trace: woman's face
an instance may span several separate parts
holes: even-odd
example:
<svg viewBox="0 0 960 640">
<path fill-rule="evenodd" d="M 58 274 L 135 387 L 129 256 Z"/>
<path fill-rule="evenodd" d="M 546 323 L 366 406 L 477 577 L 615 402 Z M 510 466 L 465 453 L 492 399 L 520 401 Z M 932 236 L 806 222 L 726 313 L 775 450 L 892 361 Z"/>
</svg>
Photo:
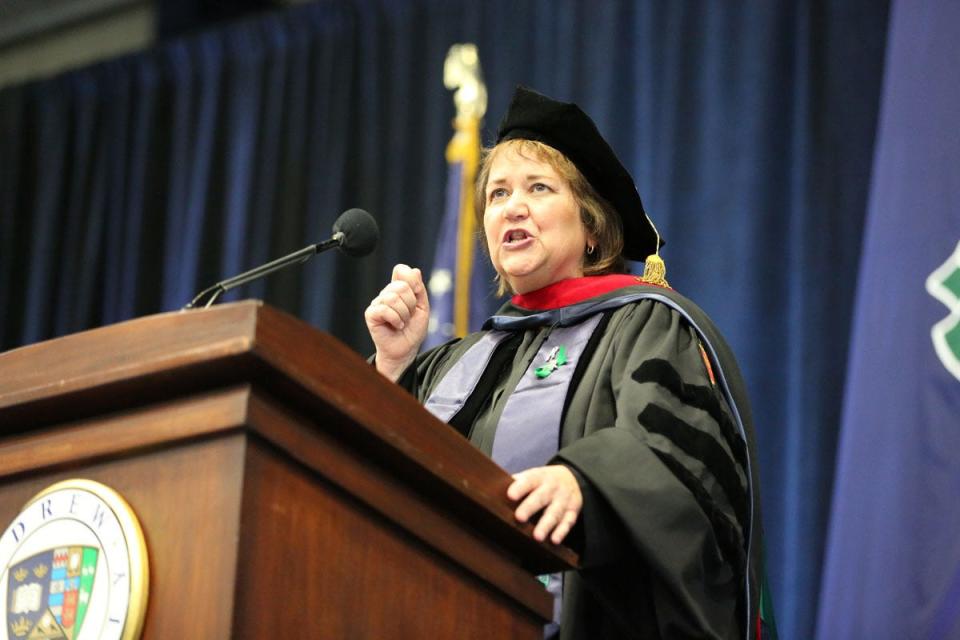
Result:
<svg viewBox="0 0 960 640">
<path fill-rule="evenodd" d="M 524 294 L 565 279 L 583 276 L 583 257 L 588 238 L 580 217 L 580 208 L 568 184 L 548 163 L 520 155 L 515 148 L 505 148 L 496 155 L 491 166 L 485 192 L 484 230 L 492 262 L 497 271 L 515 293 Z"/>
</svg>

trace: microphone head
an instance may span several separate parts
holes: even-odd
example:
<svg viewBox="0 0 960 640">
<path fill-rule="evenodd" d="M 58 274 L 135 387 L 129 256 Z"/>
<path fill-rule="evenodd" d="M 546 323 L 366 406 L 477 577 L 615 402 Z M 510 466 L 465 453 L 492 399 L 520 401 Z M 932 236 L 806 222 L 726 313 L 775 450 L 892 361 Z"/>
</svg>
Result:
<svg viewBox="0 0 960 640">
<path fill-rule="evenodd" d="M 372 215 L 362 209 L 352 208 L 341 214 L 333 225 L 333 234 L 342 233 L 343 237 L 340 242 L 340 250 L 351 256 L 358 257 L 366 255 L 373 251 L 377 244 L 379 236 L 378 226 Z"/>
</svg>

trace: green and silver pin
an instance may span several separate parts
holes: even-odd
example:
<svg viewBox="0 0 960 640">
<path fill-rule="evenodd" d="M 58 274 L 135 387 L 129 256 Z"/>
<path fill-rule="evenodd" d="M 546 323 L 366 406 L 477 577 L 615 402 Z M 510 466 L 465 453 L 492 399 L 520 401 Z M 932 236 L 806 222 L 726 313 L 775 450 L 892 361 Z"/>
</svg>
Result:
<svg viewBox="0 0 960 640">
<path fill-rule="evenodd" d="M 547 377 L 561 366 L 567 363 L 566 350 L 564 345 L 555 346 L 548 354 L 546 361 L 543 365 L 535 369 L 535 374 L 537 378 L 542 379 Z"/>
</svg>

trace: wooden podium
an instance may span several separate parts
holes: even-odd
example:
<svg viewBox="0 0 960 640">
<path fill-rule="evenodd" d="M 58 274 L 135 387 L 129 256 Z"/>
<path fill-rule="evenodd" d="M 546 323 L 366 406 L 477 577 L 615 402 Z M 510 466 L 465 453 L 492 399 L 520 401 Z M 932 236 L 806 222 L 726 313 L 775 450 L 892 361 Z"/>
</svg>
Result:
<svg viewBox="0 0 960 640">
<path fill-rule="evenodd" d="M 286 314 L 252 300 L 203 310 L 157 315 L 60 338 L 0 354 L 0 528 L 6 529 L 32 495 L 59 480 L 84 477 L 111 486 L 129 502 L 144 531 L 150 566 L 149 596 L 143 638 L 540 638 L 553 603 L 534 575 L 573 566 L 577 559 L 570 551 L 534 542 L 529 527 L 516 525 L 505 492 L 510 476 L 344 345 Z"/>
</svg>

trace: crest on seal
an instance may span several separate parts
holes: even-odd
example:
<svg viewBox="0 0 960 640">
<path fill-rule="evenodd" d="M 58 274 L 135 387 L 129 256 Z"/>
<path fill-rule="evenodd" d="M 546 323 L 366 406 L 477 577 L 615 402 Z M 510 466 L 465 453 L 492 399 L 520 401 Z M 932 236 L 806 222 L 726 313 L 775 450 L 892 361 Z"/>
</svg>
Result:
<svg viewBox="0 0 960 640">
<path fill-rule="evenodd" d="M 99 548 L 86 546 L 75 546 L 43 551 L 27 558 L 10 567 L 8 573 L 8 585 L 9 603 L 7 611 L 7 628 L 10 636 L 18 638 L 63 638 L 70 640 L 76 638 L 82 628 L 97 570 Z"/>
<path fill-rule="evenodd" d="M 136 518 L 126 501 L 108 487 L 88 480 L 68 480 L 49 487 L 32 498 L 0 537 L 0 607 L 4 621 L 0 633 L 0 640 L 133 640 L 139 637 L 146 608 L 148 573 L 145 543 Z"/>
</svg>

